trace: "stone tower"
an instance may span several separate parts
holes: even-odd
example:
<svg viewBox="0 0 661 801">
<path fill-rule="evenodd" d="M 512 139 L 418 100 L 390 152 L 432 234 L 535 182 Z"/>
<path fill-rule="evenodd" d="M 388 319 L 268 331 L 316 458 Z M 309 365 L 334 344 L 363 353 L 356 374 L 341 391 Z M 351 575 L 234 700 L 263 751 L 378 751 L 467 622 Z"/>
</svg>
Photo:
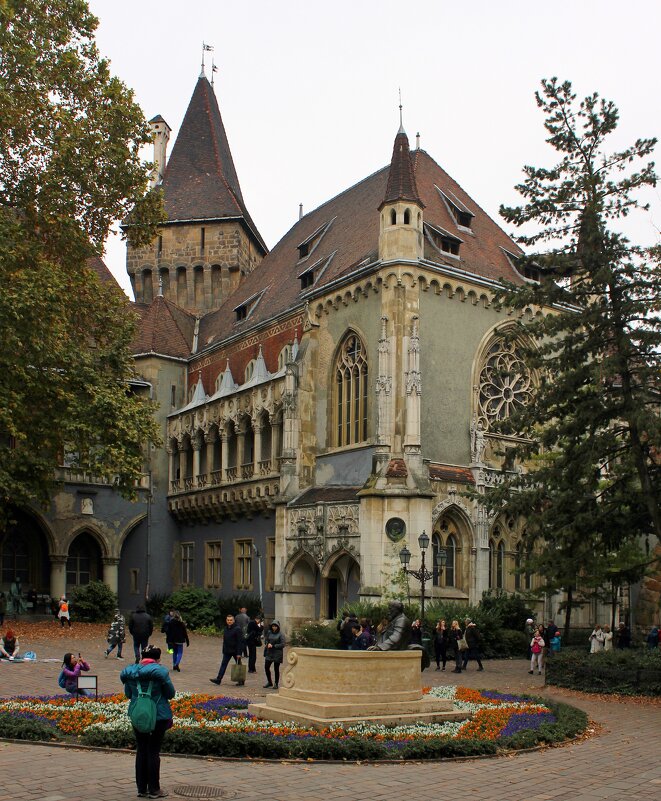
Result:
<svg viewBox="0 0 661 801">
<path fill-rule="evenodd" d="M 408 138 L 401 124 L 394 143 L 387 186 L 385 196 L 378 209 L 380 213 L 379 256 L 380 261 L 401 260 L 416 260 L 423 257 L 423 212 L 424 206 L 418 194 L 410 153 Z"/>
<path fill-rule="evenodd" d="M 161 285 L 163 296 L 185 309 L 200 314 L 217 309 L 239 284 L 261 261 L 268 250 L 245 206 L 223 122 L 213 88 L 205 76 L 201 74 L 192 96 L 169 160 L 165 166 L 165 150 L 170 129 L 160 115 L 151 122 L 155 137 L 156 186 L 162 188 L 167 219 L 156 238 L 148 247 L 127 249 L 127 267 L 137 303 L 150 303 L 159 293 Z M 160 173 L 163 179 L 157 184 Z"/>
</svg>

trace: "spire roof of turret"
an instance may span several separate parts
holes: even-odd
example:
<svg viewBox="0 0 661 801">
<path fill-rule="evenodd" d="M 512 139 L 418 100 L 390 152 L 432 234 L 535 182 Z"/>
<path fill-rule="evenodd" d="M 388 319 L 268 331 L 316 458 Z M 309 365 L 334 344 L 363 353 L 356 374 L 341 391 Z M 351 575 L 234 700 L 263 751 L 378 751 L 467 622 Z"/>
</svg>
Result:
<svg viewBox="0 0 661 801">
<path fill-rule="evenodd" d="M 410 151 L 408 138 L 400 120 L 400 126 L 395 139 L 385 195 L 379 210 L 387 203 L 395 202 L 400 200 L 414 202 L 424 208 L 418 192 Z"/>
<path fill-rule="evenodd" d="M 243 218 L 259 246 L 267 253 L 266 247 L 246 208 L 221 115 L 213 88 L 205 76 L 199 77 L 166 168 L 162 185 L 166 212 L 170 221 L 215 220 L 225 218 Z"/>
</svg>

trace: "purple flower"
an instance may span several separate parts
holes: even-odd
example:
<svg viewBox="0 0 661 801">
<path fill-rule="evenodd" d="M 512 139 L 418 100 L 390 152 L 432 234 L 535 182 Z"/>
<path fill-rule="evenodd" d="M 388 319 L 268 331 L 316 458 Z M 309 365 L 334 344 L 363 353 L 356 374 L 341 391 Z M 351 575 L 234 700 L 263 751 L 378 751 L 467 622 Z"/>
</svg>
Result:
<svg viewBox="0 0 661 801">
<path fill-rule="evenodd" d="M 514 713 L 510 718 L 507 724 L 500 732 L 499 737 L 507 737 L 517 733 L 523 730 L 535 730 L 545 723 L 555 723 L 557 718 L 551 713 L 522 713 L 518 714 Z"/>
</svg>

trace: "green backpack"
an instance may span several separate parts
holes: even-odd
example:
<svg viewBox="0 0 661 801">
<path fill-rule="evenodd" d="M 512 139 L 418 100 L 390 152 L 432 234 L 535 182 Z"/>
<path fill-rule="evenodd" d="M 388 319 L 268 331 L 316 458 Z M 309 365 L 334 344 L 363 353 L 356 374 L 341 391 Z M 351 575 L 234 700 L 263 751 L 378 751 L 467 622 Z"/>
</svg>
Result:
<svg viewBox="0 0 661 801">
<path fill-rule="evenodd" d="M 147 689 L 144 691 L 138 676 L 137 681 L 138 696 L 133 705 L 129 713 L 129 717 L 134 728 L 140 733 L 146 734 L 154 731 L 157 718 L 157 702 L 151 697 L 152 683 L 150 679 Z"/>
</svg>

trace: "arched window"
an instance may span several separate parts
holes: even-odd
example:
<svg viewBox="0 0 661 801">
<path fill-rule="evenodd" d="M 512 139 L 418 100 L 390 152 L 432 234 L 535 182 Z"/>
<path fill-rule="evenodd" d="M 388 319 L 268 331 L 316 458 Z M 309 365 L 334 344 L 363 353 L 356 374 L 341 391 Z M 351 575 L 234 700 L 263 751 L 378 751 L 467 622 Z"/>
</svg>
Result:
<svg viewBox="0 0 661 801">
<path fill-rule="evenodd" d="M 515 590 L 518 591 L 521 589 L 521 575 L 520 571 L 522 563 L 523 545 L 520 541 L 515 548 L 515 567 L 514 582 Z"/>
<path fill-rule="evenodd" d="M 503 541 L 502 540 L 498 543 L 496 555 L 496 568 L 495 585 L 497 589 L 502 589 L 504 585 L 504 562 L 505 550 Z"/>
<path fill-rule="evenodd" d="M 146 304 L 150 304 L 153 300 L 153 294 L 152 271 L 149 269 L 145 269 L 142 274 L 143 282 L 143 302 Z"/>
<path fill-rule="evenodd" d="M 396 210 L 392 209 L 390 213 L 390 219 L 391 225 L 395 225 L 396 223 Z"/>
<path fill-rule="evenodd" d="M 278 356 L 278 371 L 285 367 L 286 364 L 291 361 L 292 353 L 292 346 L 289 344 L 283 347 Z"/>
<path fill-rule="evenodd" d="M 335 426 L 335 446 L 343 446 L 363 442 L 367 439 L 367 413 L 368 369 L 365 346 L 355 333 L 349 333 L 344 339 L 339 348 L 334 368 Z"/>
<path fill-rule="evenodd" d="M 493 340 L 488 347 L 481 362 L 478 378 L 478 406 L 477 413 L 484 430 L 491 430 L 496 422 L 506 419 L 518 409 L 529 404 L 532 399 L 534 386 L 532 376 L 521 356 L 516 342 L 508 340 L 503 334 Z"/>
<path fill-rule="evenodd" d="M 248 363 L 245 368 L 244 379 L 246 383 L 253 377 L 256 360 L 252 358 Z"/>
<path fill-rule="evenodd" d="M 410 209 L 406 208 L 404 214 L 404 223 L 405 225 L 409 225 L 411 220 L 411 214 Z"/>
<path fill-rule="evenodd" d="M 491 538 L 489 541 L 488 570 L 488 583 L 489 589 L 493 588 L 495 583 L 494 581 L 495 549 L 496 547 L 494 542 Z"/>
<path fill-rule="evenodd" d="M 456 573 L 457 541 L 454 535 L 450 534 L 447 539 L 445 547 L 446 549 L 446 563 L 444 573 L 446 586 L 451 587 L 456 586 Z"/>
</svg>

